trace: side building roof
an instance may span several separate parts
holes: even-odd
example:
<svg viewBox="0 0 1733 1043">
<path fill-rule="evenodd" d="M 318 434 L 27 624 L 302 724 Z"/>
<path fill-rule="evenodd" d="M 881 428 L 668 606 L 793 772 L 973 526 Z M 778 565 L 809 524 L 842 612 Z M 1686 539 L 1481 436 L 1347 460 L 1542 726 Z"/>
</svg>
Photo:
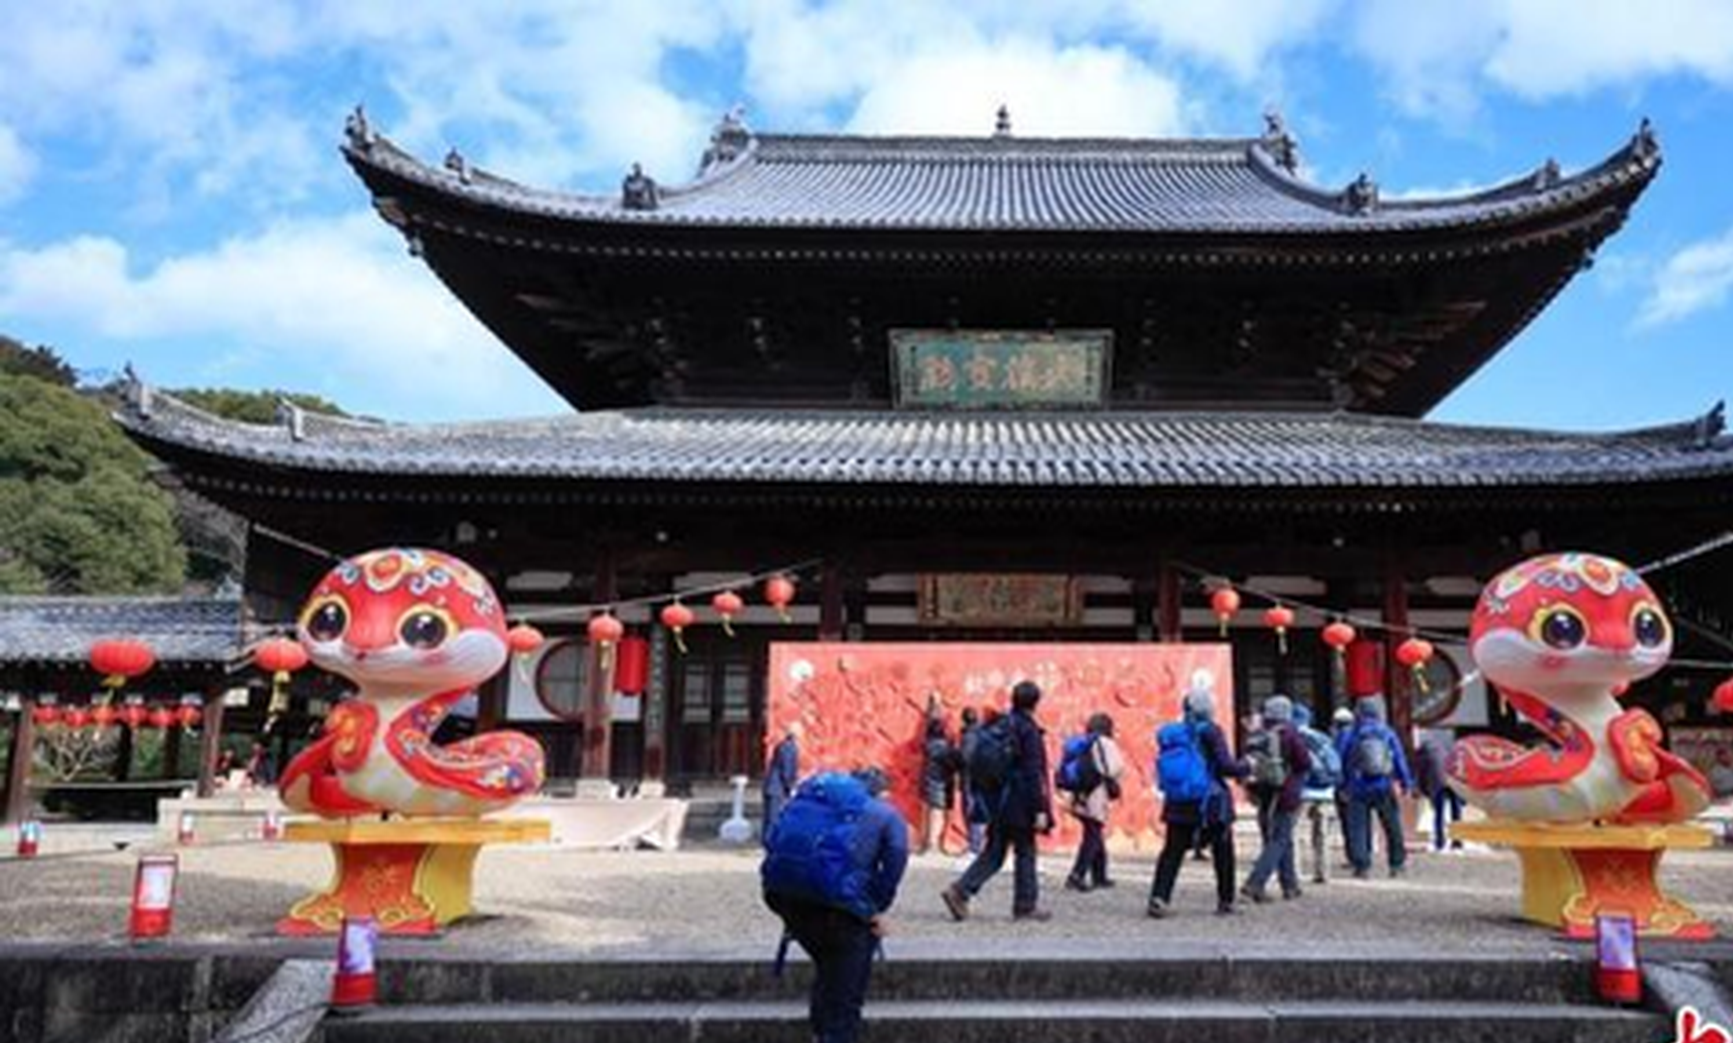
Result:
<svg viewBox="0 0 1733 1043">
<path fill-rule="evenodd" d="M 159 663 L 166 666 L 205 667 L 225 665 L 241 654 L 246 638 L 242 605 L 239 597 L 105 596 L 0 596 L 0 664 L 48 664 L 63 666 L 83 664 L 93 643 L 108 638 L 136 638 L 149 644 Z"/>
</svg>

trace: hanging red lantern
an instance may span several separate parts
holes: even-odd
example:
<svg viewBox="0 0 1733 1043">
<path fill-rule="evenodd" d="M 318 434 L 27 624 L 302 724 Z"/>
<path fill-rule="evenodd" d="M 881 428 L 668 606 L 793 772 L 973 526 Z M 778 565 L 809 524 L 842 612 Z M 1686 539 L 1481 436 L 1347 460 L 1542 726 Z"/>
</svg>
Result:
<svg viewBox="0 0 1733 1043">
<path fill-rule="evenodd" d="M 732 591 L 723 591 L 716 594 L 712 600 L 712 607 L 719 617 L 723 628 L 726 634 L 731 637 L 736 636 L 731 623 L 733 618 L 744 610 L 744 601 L 738 594 Z"/>
<path fill-rule="evenodd" d="M 1718 711 L 1724 713 L 1733 713 L 1733 677 L 1715 688 L 1712 698 L 1712 705 Z"/>
<path fill-rule="evenodd" d="M 127 680 L 149 671 L 155 665 L 155 656 L 148 644 L 135 639 L 106 639 L 97 642 L 91 646 L 88 656 L 89 662 L 96 671 L 103 675 L 102 686 L 116 691 L 125 684 Z"/>
<path fill-rule="evenodd" d="M 157 729 L 166 729 L 171 727 L 176 723 L 175 713 L 166 706 L 157 706 L 150 709 L 147 714 L 146 721 L 149 727 Z"/>
<path fill-rule="evenodd" d="M 287 688 L 293 673 L 305 667 L 309 661 L 307 652 L 299 641 L 284 637 L 265 640 L 254 649 L 253 656 L 255 664 L 272 675 L 272 689 L 267 711 L 268 716 L 265 731 L 269 731 L 277 718 L 289 709 L 289 696 Z"/>
<path fill-rule="evenodd" d="M 1287 655 L 1287 631 L 1295 621 L 1295 614 L 1293 610 L 1283 605 L 1278 604 L 1265 611 L 1264 618 L 1265 624 L 1273 629 L 1277 635 L 1279 652 L 1283 655 Z"/>
<path fill-rule="evenodd" d="M 126 726 L 135 730 L 147 723 L 148 713 L 146 707 L 139 703 L 130 703 L 120 709 L 119 715 L 120 721 Z"/>
<path fill-rule="evenodd" d="M 115 724 L 118 716 L 118 710 L 111 705 L 105 703 L 95 706 L 90 712 L 90 719 L 93 725 L 100 729 L 108 728 Z"/>
<path fill-rule="evenodd" d="M 1228 634 L 1228 624 L 1241 607 L 1241 598 L 1238 592 L 1230 586 L 1223 586 L 1216 589 L 1211 595 L 1210 602 L 1212 610 L 1218 620 L 1220 636 L 1226 638 Z"/>
<path fill-rule="evenodd" d="M 769 578 L 764 584 L 764 594 L 766 602 L 776 610 L 781 621 L 785 623 L 792 622 L 787 609 L 794 599 L 796 591 L 795 582 L 785 575 L 779 574 Z"/>
<path fill-rule="evenodd" d="M 31 714 L 32 720 L 36 725 L 44 727 L 56 725 L 60 720 L 60 709 L 53 705 L 39 704 L 32 709 Z"/>
<path fill-rule="evenodd" d="M 624 636 L 619 643 L 616 661 L 614 689 L 622 695 L 639 695 L 647 688 L 650 656 L 649 642 L 643 636 Z"/>
<path fill-rule="evenodd" d="M 1352 625 L 1342 621 L 1336 621 L 1325 626 L 1321 632 L 1321 639 L 1331 648 L 1338 659 L 1342 657 L 1348 646 L 1354 642 L 1357 636 L 1357 631 Z"/>
<path fill-rule="evenodd" d="M 528 624 L 519 624 L 509 629 L 506 636 L 509 649 L 513 654 L 522 656 L 534 653 L 544 642 L 544 636 L 540 630 Z"/>
<path fill-rule="evenodd" d="M 81 707 L 70 707 L 62 713 L 62 722 L 69 728 L 77 730 L 83 728 L 90 723 L 89 711 Z"/>
<path fill-rule="evenodd" d="M 1426 676 L 1426 666 L 1435 653 L 1434 646 L 1427 640 L 1416 637 L 1410 637 L 1399 644 L 1395 651 L 1395 657 L 1398 663 L 1409 669 L 1419 690 L 1423 693 L 1430 691 Z"/>
<path fill-rule="evenodd" d="M 683 638 L 683 630 L 694 622 L 695 616 L 692 610 L 677 600 L 662 608 L 660 615 L 661 623 L 672 632 L 677 646 L 682 655 L 688 651 Z"/>
<path fill-rule="evenodd" d="M 202 720 L 202 711 L 200 707 L 192 704 L 184 704 L 174 710 L 175 723 L 186 729 L 191 729 L 197 726 Z"/>
<path fill-rule="evenodd" d="M 624 634 L 624 625 L 609 612 L 605 611 L 590 618 L 587 625 L 588 638 L 597 651 L 600 668 L 605 672 L 611 670 L 613 666 L 614 648 Z"/>
</svg>

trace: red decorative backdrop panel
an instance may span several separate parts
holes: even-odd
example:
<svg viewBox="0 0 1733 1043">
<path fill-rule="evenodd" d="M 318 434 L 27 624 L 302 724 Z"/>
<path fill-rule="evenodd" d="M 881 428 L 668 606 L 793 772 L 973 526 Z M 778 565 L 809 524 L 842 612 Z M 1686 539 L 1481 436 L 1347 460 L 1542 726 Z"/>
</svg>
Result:
<svg viewBox="0 0 1733 1043">
<path fill-rule="evenodd" d="M 1218 719 L 1226 724 L 1233 707 L 1230 650 L 1222 644 L 1022 644 L 924 643 L 778 643 L 771 646 L 767 740 L 774 744 L 794 719 L 804 723 L 802 773 L 876 766 L 886 771 L 892 782 L 891 798 L 913 824 L 918 822 L 923 725 L 930 702 L 938 703 L 954 742 L 962 709 L 966 706 L 1008 708 L 1010 687 L 1022 679 L 1033 679 L 1045 692 L 1037 716 L 1048 732 L 1050 762 L 1055 767 L 1063 738 L 1081 732 L 1092 713 L 1109 712 L 1128 760 L 1123 799 L 1116 805 L 1111 837 L 1144 851 L 1156 847 L 1158 802 L 1152 780 L 1155 729 L 1178 717 L 1181 697 L 1195 671 L 1206 670 L 1214 677 Z M 1073 847 L 1080 833 L 1074 819 L 1062 812 L 1054 846 Z M 946 847 L 959 847 L 963 835 L 960 809 L 953 807 Z"/>
</svg>

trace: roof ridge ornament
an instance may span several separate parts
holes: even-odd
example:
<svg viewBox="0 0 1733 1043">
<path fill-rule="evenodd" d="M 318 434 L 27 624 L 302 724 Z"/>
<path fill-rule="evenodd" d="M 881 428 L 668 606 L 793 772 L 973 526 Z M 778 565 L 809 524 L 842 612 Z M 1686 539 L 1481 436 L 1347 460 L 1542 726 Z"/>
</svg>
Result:
<svg viewBox="0 0 1733 1043">
<path fill-rule="evenodd" d="M 1640 161 L 1647 162 L 1658 158 L 1661 150 L 1659 140 L 1652 121 L 1649 117 L 1644 116 L 1630 143 L 1629 148 L 1633 156 Z"/>
<path fill-rule="evenodd" d="M 153 407 L 152 389 L 138 374 L 130 361 L 123 365 L 121 385 L 122 398 L 142 419 L 150 419 Z"/>
<path fill-rule="evenodd" d="M 1008 105 L 1003 103 L 997 108 L 994 132 L 994 138 L 1008 138 L 1012 136 L 1012 124 L 1010 112 Z"/>
<path fill-rule="evenodd" d="M 1277 165 L 1290 174 L 1297 174 L 1299 162 L 1297 138 L 1288 130 L 1283 114 L 1272 106 L 1264 112 L 1264 133 L 1260 143 Z"/>
<path fill-rule="evenodd" d="M 1709 449 L 1726 428 L 1726 401 L 1721 399 L 1709 411 L 1694 422 L 1694 444 L 1698 449 Z"/>
<path fill-rule="evenodd" d="M 1343 201 L 1349 213 L 1356 215 L 1367 215 L 1377 212 L 1380 204 L 1378 184 L 1363 170 L 1356 179 L 1346 187 L 1342 195 Z"/>
<path fill-rule="evenodd" d="M 1532 186 L 1535 191 L 1542 192 L 1558 187 L 1562 180 L 1562 170 L 1556 158 L 1549 157 L 1541 167 L 1537 169 L 1532 179 Z"/>
<path fill-rule="evenodd" d="M 623 209 L 638 211 L 653 211 L 659 208 L 659 188 L 656 181 L 643 173 L 641 164 L 635 162 L 622 182 L 621 191 L 621 205 Z"/>
<path fill-rule="evenodd" d="M 276 414 L 278 421 L 287 431 L 292 441 L 297 442 L 304 441 L 306 437 L 305 424 L 305 409 L 286 397 L 278 397 L 276 405 Z"/>
<path fill-rule="evenodd" d="M 443 161 L 444 167 L 454 173 L 462 184 L 469 185 L 472 181 L 472 168 L 467 160 L 454 145 L 449 150 Z"/>
<path fill-rule="evenodd" d="M 699 170 L 700 177 L 715 168 L 732 163 L 749 150 L 754 136 L 745 121 L 745 106 L 736 104 L 724 113 L 712 130 L 709 146 L 702 155 Z"/>
<path fill-rule="evenodd" d="M 365 153 L 371 150 L 377 139 L 377 135 L 370 124 L 362 104 L 358 103 L 345 119 L 344 132 L 349 145 L 356 150 Z"/>
</svg>

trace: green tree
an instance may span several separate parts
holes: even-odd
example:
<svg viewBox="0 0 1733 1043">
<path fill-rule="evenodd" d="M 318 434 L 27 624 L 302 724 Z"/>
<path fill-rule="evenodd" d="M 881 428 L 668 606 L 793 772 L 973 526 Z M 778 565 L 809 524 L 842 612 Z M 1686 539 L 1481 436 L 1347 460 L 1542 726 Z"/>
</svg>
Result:
<svg viewBox="0 0 1733 1043">
<path fill-rule="evenodd" d="M 340 416 L 346 415 L 339 407 L 317 395 L 273 390 L 247 391 L 233 389 L 206 388 L 173 390 L 170 394 L 202 410 L 227 419 L 258 424 L 272 424 L 277 422 L 278 401 L 285 398 L 308 411 Z"/>
<path fill-rule="evenodd" d="M 0 593 L 137 593 L 178 591 L 186 573 L 186 553 L 177 534 L 173 500 L 148 479 L 152 461 L 116 428 L 99 402 L 40 378 L 0 369 Z"/>
<path fill-rule="evenodd" d="M 74 369 L 51 348 L 44 346 L 29 347 L 13 338 L 0 334 L 0 373 L 18 374 L 32 376 L 63 387 L 74 387 L 77 382 L 77 375 Z"/>
</svg>

